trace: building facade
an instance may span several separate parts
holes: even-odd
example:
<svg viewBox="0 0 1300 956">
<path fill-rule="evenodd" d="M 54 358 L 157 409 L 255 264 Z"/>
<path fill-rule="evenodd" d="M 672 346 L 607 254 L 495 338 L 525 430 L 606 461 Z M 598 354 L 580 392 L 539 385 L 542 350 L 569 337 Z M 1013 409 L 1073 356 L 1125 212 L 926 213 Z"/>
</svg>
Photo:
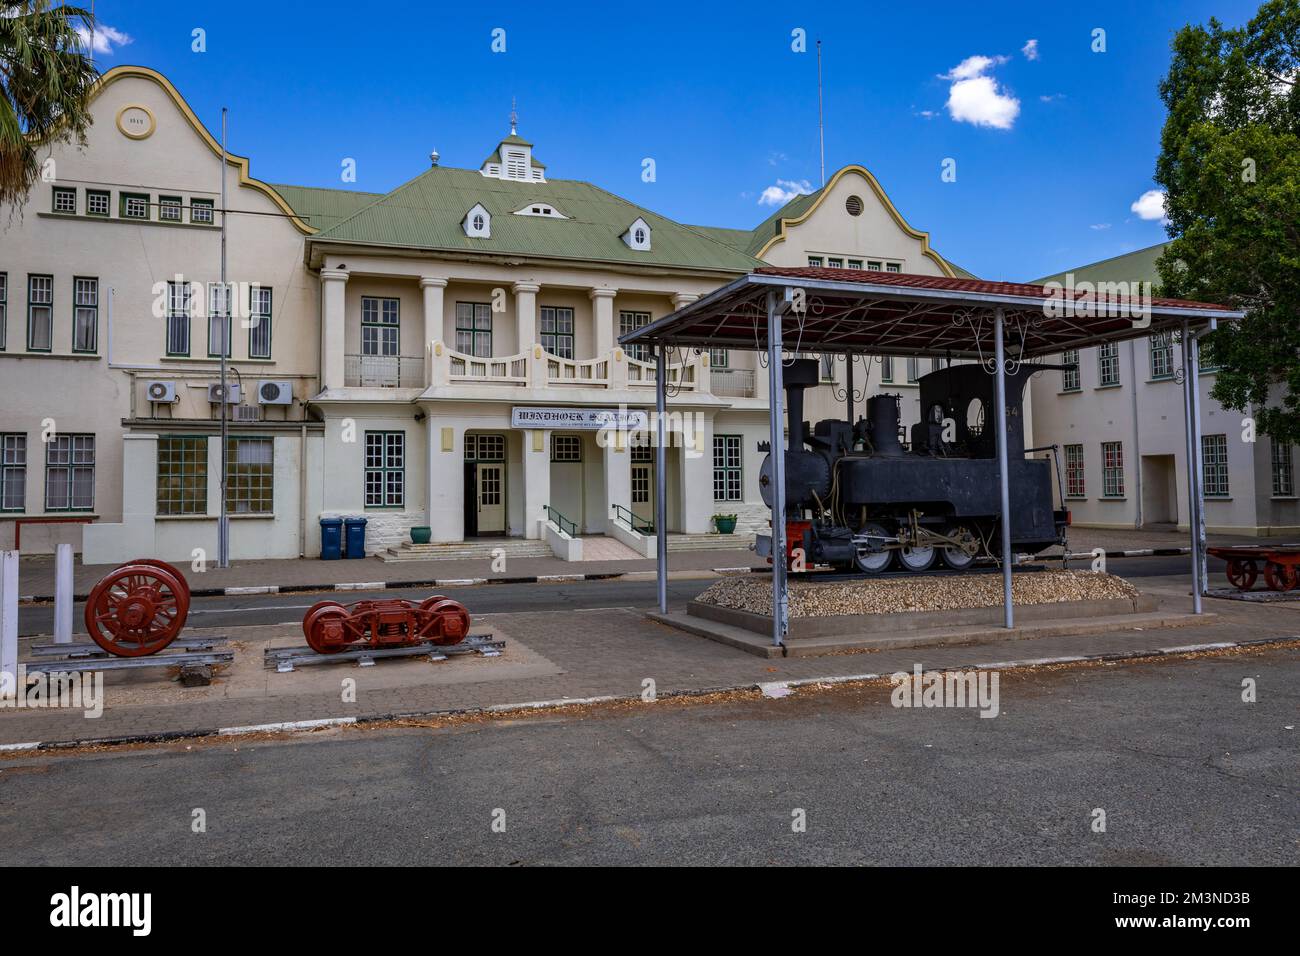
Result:
<svg viewBox="0 0 1300 956">
<path fill-rule="evenodd" d="M 655 357 L 619 347 L 617 338 L 763 264 L 812 264 L 950 276 L 960 274 L 904 219 L 866 168 L 846 166 L 817 192 L 796 198 L 752 231 L 682 225 L 585 182 L 557 178 L 515 129 L 481 162 L 458 168 L 434 161 L 403 185 L 385 194 L 260 182 L 244 157 L 228 156 L 165 77 L 144 67 L 120 67 L 105 74 L 92 104 L 95 119 L 86 148 L 57 147 L 26 207 L 0 235 L 0 545 L 38 553 L 68 539 L 90 564 L 147 556 L 182 561 L 215 557 L 221 490 L 220 412 L 224 400 L 229 423 L 227 497 L 233 559 L 318 554 L 320 517 L 366 516 L 368 552 L 398 548 L 415 527 L 428 527 L 433 543 L 488 537 L 536 539 L 569 556 L 581 535 L 609 535 L 649 555 L 656 454 L 665 454 L 669 531 L 683 536 L 711 532 L 714 514 L 737 514 L 742 532 L 767 525 L 757 481 L 767 433 L 767 378 L 755 352 L 704 351 L 667 356 L 672 447 L 656 450 L 638 434 L 610 441 L 602 421 L 654 410 Z M 926 370 L 910 360 L 859 360 L 854 372 L 857 414 L 868 394 L 883 389 L 905 393 Z M 845 362 L 826 360 L 826 385 L 809 398 L 810 418 L 845 414 Z M 221 216 L 227 223 L 227 285 L 219 283 Z M 226 342 L 232 387 L 221 395 L 217 369 Z"/>
</svg>

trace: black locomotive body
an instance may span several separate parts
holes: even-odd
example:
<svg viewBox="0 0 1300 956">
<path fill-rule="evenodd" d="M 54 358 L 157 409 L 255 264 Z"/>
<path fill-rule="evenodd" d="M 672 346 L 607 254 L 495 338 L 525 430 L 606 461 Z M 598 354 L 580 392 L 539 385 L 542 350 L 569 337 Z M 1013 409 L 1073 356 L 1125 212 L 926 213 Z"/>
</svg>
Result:
<svg viewBox="0 0 1300 956">
<path fill-rule="evenodd" d="M 803 420 L 803 390 L 819 383 L 818 362 L 800 358 L 784 369 L 789 428 L 786 458 L 786 558 L 792 568 L 822 563 L 872 573 L 884 570 L 895 559 L 905 570 L 925 571 L 939 561 L 958 571 L 970 567 L 980 556 L 1001 554 L 1000 499 L 994 420 L 994 378 L 979 364 L 949 366 L 919 379 L 922 421 L 912 426 L 908 448 L 900 440 L 900 395 L 875 395 L 867 402 L 867 416 L 854 423 L 831 419 L 818 422 L 810 434 Z M 1053 509 L 1052 460 L 1025 458 L 1022 393 L 1034 368 L 1023 366 L 1005 376 L 1012 551 L 1033 554 L 1064 541 L 1069 512 Z M 772 460 L 769 453 L 759 477 L 763 500 L 771 507 Z M 770 553 L 770 538 L 760 537 L 759 553 Z"/>
</svg>

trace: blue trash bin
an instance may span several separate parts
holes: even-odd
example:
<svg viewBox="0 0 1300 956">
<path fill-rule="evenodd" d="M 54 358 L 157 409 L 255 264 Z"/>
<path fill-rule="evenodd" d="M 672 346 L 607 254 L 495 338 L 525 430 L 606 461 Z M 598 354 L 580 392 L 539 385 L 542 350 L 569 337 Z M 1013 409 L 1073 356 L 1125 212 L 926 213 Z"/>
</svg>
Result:
<svg viewBox="0 0 1300 956">
<path fill-rule="evenodd" d="M 364 517 L 349 517 L 344 520 L 346 532 L 346 545 L 344 557 L 350 559 L 365 558 L 365 529 L 368 519 Z"/>
<path fill-rule="evenodd" d="M 342 536 L 343 520 L 339 518 L 320 518 L 321 538 L 321 550 L 320 559 L 325 560 L 336 560 L 342 558 Z"/>
</svg>

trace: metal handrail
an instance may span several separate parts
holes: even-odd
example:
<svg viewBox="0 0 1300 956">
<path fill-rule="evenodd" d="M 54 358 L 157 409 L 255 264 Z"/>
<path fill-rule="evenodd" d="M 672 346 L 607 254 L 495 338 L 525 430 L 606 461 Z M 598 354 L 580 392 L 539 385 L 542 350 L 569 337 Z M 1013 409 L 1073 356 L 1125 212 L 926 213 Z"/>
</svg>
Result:
<svg viewBox="0 0 1300 956">
<path fill-rule="evenodd" d="M 556 509 L 549 505 L 545 505 L 544 509 L 550 522 L 556 525 L 559 530 L 573 538 L 578 537 L 578 529 L 576 523 L 562 515 Z"/>
<path fill-rule="evenodd" d="M 638 516 L 628 508 L 618 504 L 612 504 L 616 520 L 620 520 L 635 532 L 646 535 L 655 535 L 654 523 Z"/>
</svg>

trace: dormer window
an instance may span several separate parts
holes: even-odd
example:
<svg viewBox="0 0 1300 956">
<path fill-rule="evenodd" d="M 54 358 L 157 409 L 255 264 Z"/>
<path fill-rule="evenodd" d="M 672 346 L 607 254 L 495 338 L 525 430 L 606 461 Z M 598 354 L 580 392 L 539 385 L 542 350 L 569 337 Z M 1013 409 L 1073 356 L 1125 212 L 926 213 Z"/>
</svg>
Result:
<svg viewBox="0 0 1300 956">
<path fill-rule="evenodd" d="M 482 204 L 477 204 L 467 212 L 462 224 L 466 236 L 473 238 L 490 238 L 491 226 L 491 215 Z"/>
<path fill-rule="evenodd" d="M 514 215 L 543 217 L 548 218 L 565 219 L 569 218 L 559 211 L 552 205 L 548 203 L 531 203 L 515 211 Z"/>
<path fill-rule="evenodd" d="M 629 227 L 621 238 L 630 248 L 636 251 L 651 251 L 651 230 L 647 222 L 642 218 L 637 218 Z"/>
</svg>

